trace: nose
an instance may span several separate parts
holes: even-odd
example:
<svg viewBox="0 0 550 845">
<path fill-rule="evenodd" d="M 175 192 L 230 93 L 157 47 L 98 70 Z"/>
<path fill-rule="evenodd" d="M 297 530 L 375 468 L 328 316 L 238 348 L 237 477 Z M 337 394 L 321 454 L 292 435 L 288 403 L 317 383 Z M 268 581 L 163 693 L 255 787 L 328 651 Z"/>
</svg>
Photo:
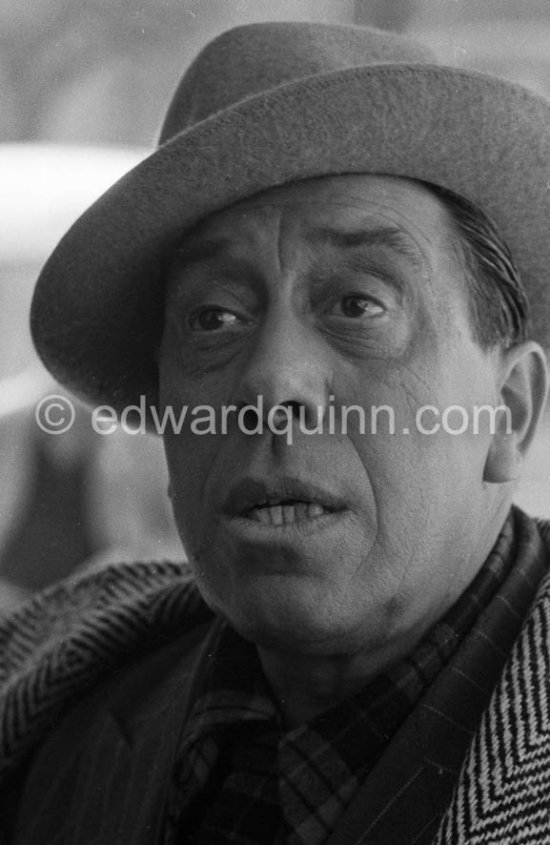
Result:
<svg viewBox="0 0 550 845">
<path fill-rule="evenodd" d="M 324 418 L 329 402 L 330 367 L 326 348 L 314 327 L 307 325 L 297 317 L 287 311 L 269 317 L 259 331 L 239 383 L 236 400 L 239 407 L 250 404 L 255 405 L 261 395 L 265 416 L 276 406 L 290 407 L 295 418 L 301 417 L 306 426 L 316 426 Z"/>
</svg>

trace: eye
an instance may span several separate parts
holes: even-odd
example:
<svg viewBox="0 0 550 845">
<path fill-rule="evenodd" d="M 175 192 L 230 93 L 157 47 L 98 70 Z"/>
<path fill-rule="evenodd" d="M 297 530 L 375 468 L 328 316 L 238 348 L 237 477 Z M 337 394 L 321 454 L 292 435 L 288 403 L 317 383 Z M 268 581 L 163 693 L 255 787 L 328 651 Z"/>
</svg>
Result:
<svg viewBox="0 0 550 845">
<path fill-rule="evenodd" d="M 190 328 L 195 331 L 209 332 L 213 332 L 232 328 L 238 321 L 238 316 L 233 312 L 217 307 L 205 307 L 191 315 L 189 322 Z"/>
<path fill-rule="evenodd" d="M 376 317 L 384 314 L 386 309 L 379 303 L 370 297 L 358 294 L 350 294 L 341 298 L 335 307 L 335 311 L 348 318 Z"/>
</svg>

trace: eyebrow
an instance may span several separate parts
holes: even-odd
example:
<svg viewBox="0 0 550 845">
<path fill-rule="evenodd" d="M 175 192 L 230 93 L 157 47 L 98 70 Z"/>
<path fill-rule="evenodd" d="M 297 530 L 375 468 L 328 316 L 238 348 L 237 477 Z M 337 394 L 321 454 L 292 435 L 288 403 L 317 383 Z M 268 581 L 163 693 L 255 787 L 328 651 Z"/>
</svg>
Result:
<svg viewBox="0 0 550 845">
<path fill-rule="evenodd" d="M 406 257 L 420 271 L 424 266 L 423 256 L 415 241 L 399 228 L 392 226 L 383 226 L 372 228 L 345 229 L 323 226 L 310 229 L 306 232 L 306 236 L 312 243 L 327 243 L 338 248 L 351 250 L 366 247 L 382 246 L 390 249 Z"/>
<path fill-rule="evenodd" d="M 372 228 L 364 228 L 346 229 L 327 226 L 318 226 L 306 229 L 305 236 L 311 244 L 326 244 L 351 251 L 356 249 L 380 246 L 390 249 L 408 259 L 417 270 L 422 270 L 424 266 L 423 256 L 419 248 L 412 238 L 396 226 L 380 226 Z M 217 237 L 192 239 L 180 245 L 175 254 L 180 265 L 187 268 L 194 264 L 208 263 L 221 255 L 225 257 L 235 245 L 230 237 Z"/>
<path fill-rule="evenodd" d="M 185 242 L 176 249 L 175 254 L 178 261 L 186 267 L 193 264 L 207 262 L 217 257 L 221 254 L 226 254 L 231 249 L 232 243 L 231 239 L 217 237 L 215 238 L 202 238 Z"/>
</svg>

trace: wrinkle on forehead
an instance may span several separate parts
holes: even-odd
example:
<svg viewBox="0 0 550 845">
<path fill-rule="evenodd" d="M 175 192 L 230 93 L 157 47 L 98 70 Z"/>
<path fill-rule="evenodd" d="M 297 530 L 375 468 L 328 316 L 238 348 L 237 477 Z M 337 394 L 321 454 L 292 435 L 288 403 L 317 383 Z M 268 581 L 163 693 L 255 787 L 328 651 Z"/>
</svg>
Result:
<svg viewBox="0 0 550 845">
<path fill-rule="evenodd" d="M 280 242 L 283 233 L 290 225 L 307 228 L 314 224 L 321 226 L 333 224 L 377 228 L 383 223 L 400 228 L 414 243 L 427 265 L 431 266 L 430 252 L 433 247 L 448 251 L 451 228 L 446 211 L 437 198 L 432 196 L 426 188 L 413 180 L 367 175 L 323 177 L 272 189 L 214 214 L 201 223 L 187 238 L 191 242 L 198 238 L 206 238 L 214 231 L 217 235 L 221 233 L 243 245 L 261 233 L 262 224 L 267 227 L 276 226 Z"/>
<path fill-rule="evenodd" d="M 365 247 L 393 249 L 400 259 L 408 259 L 415 272 L 416 286 L 421 285 L 432 299 L 433 316 L 444 324 L 453 323 L 453 310 L 458 305 L 448 288 L 452 284 L 467 304 L 467 287 L 461 279 L 463 269 L 458 267 L 453 246 L 453 225 L 446 208 L 427 188 L 414 180 L 368 175 L 349 175 L 314 179 L 274 188 L 215 213 L 198 225 L 184 241 L 176 257 L 176 268 L 185 270 L 195 262 L 231 259 L 257 264 L 270 255 L 279 274 L 301 252 L 303 260 L 309 254 L 309 261 L 322 250 L 332 250 L 336 257 L 348 245 L 352 251 L 354 238 L 359 243 L 364 238 Z"/>
</svg>

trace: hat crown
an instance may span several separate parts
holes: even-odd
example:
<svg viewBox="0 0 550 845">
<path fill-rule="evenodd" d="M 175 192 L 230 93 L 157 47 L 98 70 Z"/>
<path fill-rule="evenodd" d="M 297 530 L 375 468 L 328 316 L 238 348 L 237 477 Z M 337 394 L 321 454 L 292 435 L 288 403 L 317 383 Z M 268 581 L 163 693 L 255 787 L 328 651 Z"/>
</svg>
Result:
<svg viewBox="0 0 550 845">
<path fill-rule="evenodd" d="M 175 93 L 161 131 L 160 144 L 164 143 L 182 131 L 218 112 L 252 96 L 290 82 L 313 75 L 384 63 L 399 63 L 434 62 L 434 56 L 427 48 L 393 33 L 365 27 L 294 22 L 255 24 L 237 27 L 222 34 L 203 49 L 189 67 Z"/>
</svg>

